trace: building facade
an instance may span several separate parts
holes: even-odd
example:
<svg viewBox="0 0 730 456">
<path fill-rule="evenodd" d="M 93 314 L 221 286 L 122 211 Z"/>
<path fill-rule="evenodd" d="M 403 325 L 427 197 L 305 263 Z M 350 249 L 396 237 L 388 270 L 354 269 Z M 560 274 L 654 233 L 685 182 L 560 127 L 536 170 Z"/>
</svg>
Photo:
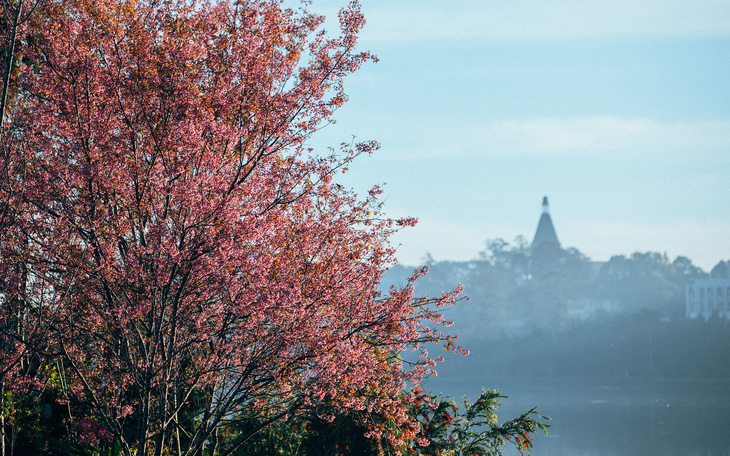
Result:
<svg viewBox="0 0 730 456">
<path fill-rule="evenodd" d="M 685 304 L 686 308 L 685 315 L 687 319 L 695 319 L 701 317 L 706 321 L 710 319 L 713 315 L 725 320 L 726 322 L 730 320 L 730 261 L 727 262 L 728 270 L 724 277 L 716 277 L 696 279 L 687 282 L 685 286 Z"/>
</svg>

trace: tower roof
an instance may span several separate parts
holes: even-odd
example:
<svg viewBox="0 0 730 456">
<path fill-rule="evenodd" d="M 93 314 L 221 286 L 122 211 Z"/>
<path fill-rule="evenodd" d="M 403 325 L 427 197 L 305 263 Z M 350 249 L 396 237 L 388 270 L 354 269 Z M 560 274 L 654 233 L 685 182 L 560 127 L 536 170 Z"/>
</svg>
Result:
<svg viewBox="0 0 730 456">
<path fill-rule="evenodd" d="M 549 208 L 547 196 L 544 196 L 542 203 L 542 212 L 532 244 L 533 249 L 534 248 L 540 245 L 551 245 L 560 246 L 549 212 Z"/>
</svg>

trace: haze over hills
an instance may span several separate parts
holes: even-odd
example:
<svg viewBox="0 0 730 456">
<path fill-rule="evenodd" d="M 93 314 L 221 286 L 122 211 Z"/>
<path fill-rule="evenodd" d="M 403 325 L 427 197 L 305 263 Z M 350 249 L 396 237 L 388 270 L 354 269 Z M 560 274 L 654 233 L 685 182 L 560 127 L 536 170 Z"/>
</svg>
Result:
<svg viewBox="0 0 730 456">
<path fill-rule="evenodd" d="M 689 258 L 681 256 L 671 259 L 658 252 L 636 252 L 629 256 L 616 255 L 606 262 L 594 262 L 576 248 L 562 248 L 549 212 L 548 199 L 544 197 L 537 230 L 531 244 L 522 235 L 510 243 L 500 239 L 486 241 L 486 248 L 472 261 L 457 262 L 447 261 L 435 262 L 429 256 L 425 259 L 430 273 L 416 284 L 417 294 L 432 296 L 451 289 L 461 282 L 468 301 L 462 302 L 447 311 L 447 316 L 454 320 L 459 333 L 479 338 L 495 338 L 525 334 L 536 331 L 553 332 L 568 328 L 576 323 L 604 319 L 610 316 L 649 312 L 666 321 L 682 318 L 685 313 L 685 283 L 690 280 L 712 276 L 727 277 L 727 265 L 723 260 L 709 273 L 694 265 Z M 411 266 L 397 265 L 387 272 L 383 283 L 404 283 L 413 270 Z"/>
<path fill-rule="evenodd" d="M 416 283 L 417 295 L 435 296 L 460 284 L 464 286 L 465 299 L 444 311 L 446 318 L 455 322 L 449 330 L 459 335 L 461 343 L 473 353 L 470 357 L 446 363 L 446 369 L 456 368 L 461 374 L 486 372 L 501 376 L 646 376 L 675 377 L 679 376 L 730 377 L 730 368 L 724 367 L 730 353 L 730 316 L 718 309 L 709 320 L 686 318 L 685 283 L 706 277 L 727 278 L 728 264 L 721 260 L 709 273 L 694 265 L 690 259 L 682 256 L 671 259 L 665 254 L 653 252 L 636 252 L 629 256 L 616 255 L 606 262 L 593 262 L 576 248 L 562 248 L 549 212 L 548 200 L 544 198 L 537 230 L 531 243 L 519 236 L 512 244 L 501 239 L 489 240 L 477 259 L 463 262 L 435 261 L 426 257 L 429 274 Z M 414 270 L 411 266 L 396 265 L 387 272 L 383 284 L 403 284 Z M 523 362 L 514 363 L 516 356 Z"/>
</svg>

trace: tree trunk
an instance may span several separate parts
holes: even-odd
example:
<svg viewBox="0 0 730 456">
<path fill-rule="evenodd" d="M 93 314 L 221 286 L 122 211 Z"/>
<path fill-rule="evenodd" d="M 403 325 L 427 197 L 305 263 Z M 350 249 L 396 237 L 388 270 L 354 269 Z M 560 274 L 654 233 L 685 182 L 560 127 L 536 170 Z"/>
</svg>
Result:
<svg viewBox="0 0 730 456">
<path fill-rule="evenodd" d="M 19 24 L 23 0 L 19 0 L 14 16 L 11 29 L 10 41 L 8 47 L 8 54 L 6 60 L 6 64 L 4 69 L 2 93 L 0 99 L 0 133 L 3 130 L 8 92 L 9 88 L 10 76 L 12 69 L 12 63 L 14 55 L 17 29 Z"/>
</svg>

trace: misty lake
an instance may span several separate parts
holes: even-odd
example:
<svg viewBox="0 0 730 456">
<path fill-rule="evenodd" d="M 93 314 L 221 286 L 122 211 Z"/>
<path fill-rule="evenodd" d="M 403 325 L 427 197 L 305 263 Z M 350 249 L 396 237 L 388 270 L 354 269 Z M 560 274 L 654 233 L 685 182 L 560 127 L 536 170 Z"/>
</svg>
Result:
<svg viewBox="0 0 730 456">
<path fill-rule="evenodd" d="M 541 433 L 535 436 L 533 454 L 537 456 L 562 456 L 566 455 L 595 456 L 659 455 L 664 456 L 730 456 L 730 384 L 727 380 L 659 379 L 538 379 L 534 380 L 516 379 L 455 378 L 451 376 L 431 379 L 430 386 L 432 391 L 442 391 L 459 402 L 464 395 L 474 400 L 483 385 L 488 388 L 495 388 L 510 398 L 501 400 L 502 407 L 497 411 L 501 422 L 537 406 L 538 411 L 552 419 L 547 436 Z M 507 455 L 518 454 L 508 450 Z"/>
</svg>

